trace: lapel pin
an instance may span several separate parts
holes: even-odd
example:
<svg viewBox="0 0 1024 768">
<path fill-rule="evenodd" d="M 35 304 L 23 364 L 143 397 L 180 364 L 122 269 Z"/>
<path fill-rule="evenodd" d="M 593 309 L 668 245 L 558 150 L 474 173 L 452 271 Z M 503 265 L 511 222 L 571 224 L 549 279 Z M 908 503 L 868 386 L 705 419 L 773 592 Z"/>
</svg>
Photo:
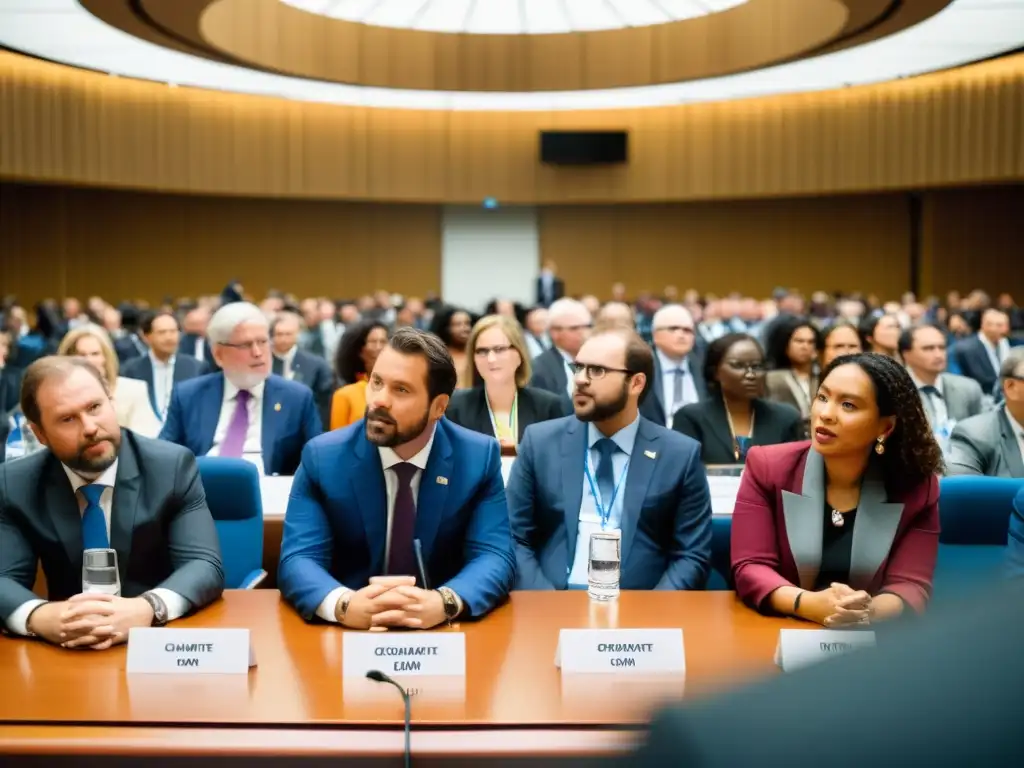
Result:
<svg viewBox="0 0 1024 768">
<path fill-rule="evenodd" d="M 644 453 L 645 456 L 650 459 L 656 459 L 656 452 L 647 450 Z"/>
<path fill-rule="evenodd" d="M 437 484 L 445 486 L 448 485 L 448 479 L 445 477 L 441 476 L 437 476 L 436 480 Z"/>
<path fill-rule="evenodd" d="M 274 410 L 278 412 L 281 411 L 282 407 L 280 403 L 275 403 L 274 408 Z"/>
</svg>

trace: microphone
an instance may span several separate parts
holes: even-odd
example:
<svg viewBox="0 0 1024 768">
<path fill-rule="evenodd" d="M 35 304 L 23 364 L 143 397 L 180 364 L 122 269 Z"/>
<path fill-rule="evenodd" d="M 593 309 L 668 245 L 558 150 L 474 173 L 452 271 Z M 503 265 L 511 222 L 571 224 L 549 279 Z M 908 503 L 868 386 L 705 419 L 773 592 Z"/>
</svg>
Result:
<svg viewBox="0 0 1024 768">
<path fill-rule="evenodd" d="M 410 768 L 411 758 L 411 698 L 406 690 L 396 681 L 386 674 L 379 670 L 371 670 L 366 673 L 367 678 L 376 682 L 389 684 L 397 688 L 402 696 L 404 703 L 405 714 L 404 727 L 404 762 L 405 768 Z"/>
</svg>

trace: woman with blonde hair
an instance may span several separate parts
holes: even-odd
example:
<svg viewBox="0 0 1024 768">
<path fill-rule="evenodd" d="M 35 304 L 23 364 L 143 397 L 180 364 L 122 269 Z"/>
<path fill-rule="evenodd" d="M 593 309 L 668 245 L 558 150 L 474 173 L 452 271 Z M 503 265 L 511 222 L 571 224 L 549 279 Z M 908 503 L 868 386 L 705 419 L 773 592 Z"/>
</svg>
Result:
<svg viewBox="0 0 1024 768">
<path fill-rule="evenodd" d="M 494 436 L 506 448 L 514 448 L 522 438 L 524 430 L 531 424 L 569 415 L 569 410 L 563 398 L 543 390 L 526 386 L 531 376 L 531 364 L 522 332 L 515 319 L 502 315 L 489 315 L 479 320 L 473 328 L 466 345 L 466 361 L 463 377 L 472 383 L 471 388 L 456 391 L 452 396 L 446 412 L 448 420 L 474 431 Z"/>
<path fill-rule="evenodd" d="M 145 437 L 155 438 L 160 434 L 161 424 L 150 404 L 146 382 L 120 377 L 118 360 L 106 331 L 98 326 L 90 324 L 71 331 L 64 336 L 58 348 L 58 355 L 83 357 L 97 369 L 106 382 L 113 402 L 119 425 Z"/>
</svg>

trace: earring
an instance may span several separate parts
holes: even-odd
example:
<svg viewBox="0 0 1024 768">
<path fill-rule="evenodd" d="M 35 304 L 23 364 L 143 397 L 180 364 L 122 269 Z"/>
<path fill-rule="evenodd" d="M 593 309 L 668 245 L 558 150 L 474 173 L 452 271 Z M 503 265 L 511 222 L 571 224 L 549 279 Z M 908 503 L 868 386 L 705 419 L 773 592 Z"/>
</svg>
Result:
<svg viewBox="0 0 1024 768">
<path fill-rule="evenodd" d="M 884 442 L 884 438 L 885 437 L 881 436 L 877 438 L 875 449 L 876 454 L 883 455 L 885 451 Z"/>
</svg>

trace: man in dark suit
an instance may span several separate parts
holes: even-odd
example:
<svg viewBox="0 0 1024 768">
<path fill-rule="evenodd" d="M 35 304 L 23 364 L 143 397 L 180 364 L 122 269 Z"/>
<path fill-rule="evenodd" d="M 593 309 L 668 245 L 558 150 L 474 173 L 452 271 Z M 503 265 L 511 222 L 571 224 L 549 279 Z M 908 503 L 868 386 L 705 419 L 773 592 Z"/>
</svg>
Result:
<svg viewBox="0 0 1024 768">
<path fill-rule="evenodd" d="M 703 401 L 707 398 L 707 389 L 703 374 L 703 349 L 697 346 L 696 328 L 691 313 L 682 305 L 666 305 L 655 313 L 652 323 L 652 335 L 655 351 L 653 380 L 641 407 L 641 414 L 646 418 L 660 425 L 671 427 L 676 412 L 685 405 Z"/>
<path fill-rule="evenodd" d="M 590 313 L 582 303 L 573 299 L 560 299 L 550 306 L 548 314 L 548 335 L 552 343 L 552 347 L 533 360 L 533 375 L 530 386 L 546 390 L 562 397 L 569 403 L 574 389 L 569 367 L 593 326 Z"/>
<path fill-rule="evenodd" d="M 119 429 L 112 401 L 100 376 L 90 364 L 77 358 L 49 357 L 38 360 L 26 371 L 21 406 L 39 441 L 48 448 L 0 467 L 0 621 L 13 634 L 38 636 L 66 647 L 103 649 L 126 640 L 129 628 L 163 624 L 216 599 L 223 589 L 223 574 L 217 534 L 191 452 Z M 121 596 L 82 594 L 83 550 L 108 547 L 116 550 Z M 41 560 L 49 592 L 49 602 L 40 599 L 31 591 Z"/>
<path fill-rule="evenodd" d="M 564 281 L 557 277 L 555 262 L 547 261 L 542 269 L 536 284 L 537 305 L 547 307 L 565 296 L 565 290 Z"/>
<path fill-rule="evenodd" d="M 169 310 L 155 313 L 146 313 L 141 320 L 140 330 L 149 350 L 146 355 L 128 360 L 121 369 L 121 375 L 146 382 L 148 390 L 150 403 L 158 419 L 163 422 L 169 407 L 173 391 L 178 383 L 206 374 L 206 365 L 187 354 L 177 354 L 180 342 L 177 318 Z"/>
<path fill-rule="evenodd" d="M 202 307 L 193 307 L 187 311 L 184 317 L 178 352 L 192 357 L 204 363 L 212 370 L 216 370 L 216 364 L 206 334 L 210 318 L 209 311 Z"/>
<path fill-rule="evenodd" d="M 302 324 L 301 316 L 295 312 L 286 310 L 277 314 L 270 326 L 270 331 L 273 355 L 272 370 L 274 374 L 305 385 L 311 389 L 321 417 L 324 431 L 329 429 L 331 401 L 334 391 L 334 377 L 329 366 L 322 358 L 299 348 L 298 341 Z"/>
<path fill-rule="evenodd" d="M 576 358 L 574 416 L 533 425 L 526 432 L 507 486 L 510 520 L 516 544 L 519 589 L 587 588 L 590 534 L 604 530 L 621 532 L 621 588 L 626 589 L 702 589 L 710 568 L 712 519 L 708 483 L 696 441 L 640 417 L 637 404 L 649 380 L 653 366 L 651 350 L 633 331 L 616 328 L 593 336 L 584 344 Z"/>
<path fill-rule="evenodd" d="M 953 348 L 953 353 L 961 373 L 977 381 L 986 395 L 994 395 L 998 383 L 1000 367 L 1010 348 L 1008 337 L 1010 328 L 1008 315 L 1001 310 L 989 308 L 983 311 L 981 316 L 979 333 L 958 341 Z"/>
<path fill-rule="evenodd" d="M 211 455 L 248 458 L 269 475 L 293 475 L 298 467 L 302 450 L 308 441 L 322 432 L 321 418 L 308 387 L 270 374 L 271 362 L 269 323 L 258 307 L 247 302 L 234 302 L 224 306 L 210 319 L 209 332 L 214 358 L 223 371 L 183 382 L 172 393 L 171 403 L 160 437 L 191 449 L 196 456 Z"/>
<path fill-rule="evenodd" d="M 292 490 L 285 519 L 279 576 L 282 593 L 306 620 L 316 617 L 352 628 L 399 627 L 426 629 L 457 617 L 478 618 L 492 610 L 510 591 L 515 576 L 515 560 L 496 440 L 461 428 L 442 418 L 458 377 L 450 353 L 436 336 L 411 328 L 398 329 L 377 359 L 366 390 L 367 419 L 319 437 L 307 446 Z M 420 540 L 430 589 L 416 580 L 415 540 Z"/>
<path fill-rule="evenodd" d="M 148 352 L 148 348 L 139 331 L 139 324 L 141 319 L 139 310 L 133 305 L 125 303 L 119 307 L 122 327 L 125 332 L 123 337 L 112 340 L 120 365 L 134 358 L 145 356 Z"/>
</svg>

